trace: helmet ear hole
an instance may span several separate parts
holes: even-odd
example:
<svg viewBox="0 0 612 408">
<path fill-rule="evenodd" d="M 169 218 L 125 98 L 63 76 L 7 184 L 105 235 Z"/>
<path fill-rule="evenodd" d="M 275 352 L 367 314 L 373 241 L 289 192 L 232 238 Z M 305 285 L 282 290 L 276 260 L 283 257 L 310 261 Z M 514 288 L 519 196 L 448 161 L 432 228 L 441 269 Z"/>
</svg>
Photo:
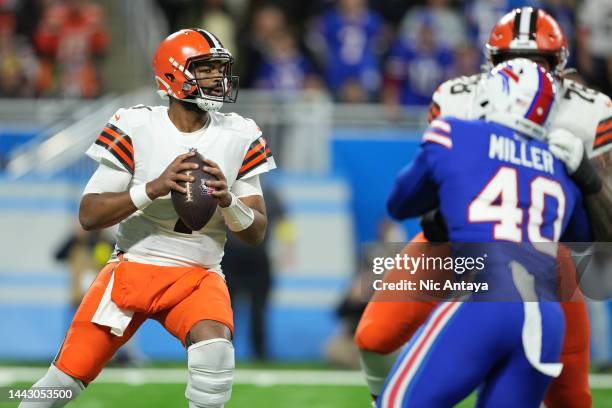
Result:
<svg viewBox="0 0 612 408">
<path fill-rule="evenodd" d="M 175 78 L 173 74 L 167 73 L 165 74 L 166 80 L 167 78 L 170 82 L 174 82 L 175 80 Z"/>
</svg>

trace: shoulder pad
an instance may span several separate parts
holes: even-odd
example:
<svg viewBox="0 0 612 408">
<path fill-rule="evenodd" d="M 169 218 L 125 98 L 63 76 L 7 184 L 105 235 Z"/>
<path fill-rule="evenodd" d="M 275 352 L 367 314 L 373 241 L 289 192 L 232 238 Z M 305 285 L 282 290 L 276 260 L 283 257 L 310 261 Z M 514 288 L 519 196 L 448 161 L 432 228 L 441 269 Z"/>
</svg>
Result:
<svg viewBox="0 0 612 408">
<path fill-rule="evenodd" d="M 558 105 L 555 109 L 555 113 L 551 121 L 550 128 L 564 128 L 582 140 L 590 157 L 593 157 L 606 152 L 612 148 L 612 133 L 610 129 L 612 122 L 612 102 L 608 96 L 575 81 L 565 78 L 559 87 Z"/>
<path fill-rule="evenodd" d="M 86 153 L 90 157 L 98 162 L 106 161 L 133 174 L 135 168 L 134 157 L 134 150 L 132 138 L 132 129 L 137 125 L 134 120 L 135 114 L 129 109 L 125 109 L 121 108 L 115 112 L 100 132 L 96 139 Z"/>
<path fill-rule="evenodd" d="M 473 95 L 477 85 L 481 78 L 481 74 L 477 74 L 470 76 L 463 76 L 445 81 L 437 88 L 432 98 L 432 108 L 434 112 L 429 111 L 433 120 L 434 116 L 435 110 L 439 116 L 451 116 L 468 119 L 471 112 Z"/>
<path fill-rule="evenodd" d="M 133 128 L 141 126 L 148 122 L 150 120 L 150 116 L 157 107 L 153 107 L 142 105 L 137 105 L 127 108 L 121 108 L 111 117 L 111 121 L 115 120 L 119 122 L 119 121 L 131 130 Z"/>
<path fill-rule="evenodd" d="M 219 126 L 227 130 L 232 130 L 237 132 L 244 137 L 251 141 L 257 140 L 262 135 L 262 131 L 252 119 L 244 117 L 236 113 L 216 113 Z"/>
</svg>

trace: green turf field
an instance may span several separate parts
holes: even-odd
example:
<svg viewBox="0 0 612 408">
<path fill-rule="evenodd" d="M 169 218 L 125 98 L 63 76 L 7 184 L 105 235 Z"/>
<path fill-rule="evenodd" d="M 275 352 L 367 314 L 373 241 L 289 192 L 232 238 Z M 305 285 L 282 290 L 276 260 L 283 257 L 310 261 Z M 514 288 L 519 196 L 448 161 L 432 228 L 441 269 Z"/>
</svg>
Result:
<svg viewBox="0 0 612 408">
<path fill-rule="evenodd" d="M 232 400 L 227 404 L 225 408 L 273 408 L 278 407 L 303 408 L 369 408 L 369 396 L 365 387 L 351 386 L 307 386 L 285 385 L 262 386 L 237 384 L 234 388 Z M 149 384 L 143 385 L 93 384 L 76 401 L 68 406 L 72 408 L 114 408 L 128 407 L 132 408 L 171 407 L 186 407 L 187 403 L 183 396 L 184 386 L 180 384 Z M 612 407 L 612 390 L 593 390 L 594 408 Z M 473 406 L 473 397 L 458 406 L 464 408 Z M 0 403 L 0 407 L 16 407 L 18 404 Z"/>
</svg>

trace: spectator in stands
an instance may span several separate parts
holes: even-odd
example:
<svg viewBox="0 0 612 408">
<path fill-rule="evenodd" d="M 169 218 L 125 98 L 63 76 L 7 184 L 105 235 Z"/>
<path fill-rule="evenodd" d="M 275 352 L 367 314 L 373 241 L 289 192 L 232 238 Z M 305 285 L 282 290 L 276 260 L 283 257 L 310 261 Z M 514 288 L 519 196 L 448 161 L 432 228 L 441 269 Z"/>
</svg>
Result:
<svg viewBox="0 0 612 408">
<path fill-rule="evenodd" d="M 229 12 L 224 3 L 224 0 L 204 0 L 205 4 L 201 20 L 200 27 L 201 27 L 210 32 L 214 32 L 219 38 L 223 38 L 223 46 L 234 53 L 238 52 L 235 41 L 236 33 L 236 26 L 235 19 Z"/>
<path fill-rule="evenodd" d="M 270 38 L 273 38 L 277 32 L 284 32 L 288 31 L 286 18 L 281 9 L 275 6 L 265 6 L 255 11 L 249 29 L 240 36 L 244 38 L 241 54 L 245 57 L 241 58 L 244 64 L 239 67 L 241 87 L 250 87 L 254 86 L 256 74 L 270 46 Z"/>
<path fill-rule="evenodd" d="M 392 48 L 387 62 L 385 84 L 383 96 L 383 102 L 389 106 L 404 105 L 419 105 L 424 106 L 429 104 L 433 93 L 439 84 L 449 78 L 452 71 L 454 60 L 452 51 L 439 44 L 434 30 L 430 20 L 424 19 L 420 24 L 415 41 L 411 42 L 408 38 L 398 38 Z"/>
<path fill-rule="evenodd" d="M 559 23 L 569 43 L 569 50 L 576 50 L 576 45 L 575 41 L 576 37 L 575 27 L 576 15 L 576 0 L 543 0 L 542 8 L 547 12 Z M 569 56 L 567 66 L 576 67 L 576 52 L 571 52 Z"/>
<path fill-rule="evenodd" d="M 168 34 L 184 28 L 192 27 L 196 27 L 201 17 L 202 4 L 202 0 L 156 0 L 158 5 L 165 17 L 168 23 Z"/>
<path fill-rule="evenodd" d="M 467 18 L 470 33 L 472 40 L 479 49 L 485 44 L 489 36 L 491 29 L 501 17 L 511 10 L 518 7 L 529 6 L 537 7 L 541 6 L 540 0 L 467 0 L 463 2 L 464 14 Z"/>
<path fill-rule="evenodd" d="M 483 57 L 479 49 L 474 47 L 472 43 L 467 42 L 462 44 L 458 44 L 454 49 L 453 56 L 454 63 L 452 67 L 449 77 L 468 76 L 476 74 L 481 71 L 481 67 L 484 62 Z"/>
<path fill-rule="evenodd" d="M 261 63 L 257 71 L 255 83 L 257 88 L 277 91 L 281 95 L 289 97 L 299 91 L 305 88 L 316 88 L 320 87 L 320 83 L 312 65 L 305 55 L 302 54 L 297 47 L 295 39 L 290 31 L 281 29 L 271 35 L 268 39 L 268 47 Z"/>
<path fill-rule="evenodd" d="M 99 70 L 102 57 L 108 45 L 109 39 L 103 11 L 100 6 L 91 0 L 65 0 L 51 5 L 44 13 L 42 20 L 35 37 L 38 50 L 45 57 L 44 64 L 45 69 L 53 72 L 57 78 L 57 93 L 62 96 L 85 98 L 94 98 L 100 95 L 102 91 L 102 87 Z M 46 87 L 45 92 L 50 93 L 54 91 L 54 85 L 50 83 Z"/>
<path fill-rule="evenodd" d="M 47 0 L 20 0 L 15 3 L 16 31 L 17 34 L 24 37 L 30 44 L 34 44 L 35 35 L 44 11 L 50 1 Z"/>
<path fill-rule="evenodd" d="M 39 65 L 32 48 L 28 42 L 26 37 L 17 33 L 16 3 L 9 2 L 4 4 L 0 3 L 0 97 L 32 97 L 35 93 L 36 83 Z"/>
<path fill-rule="evenodd" d="M 612 24 L 612 3 L 608 0 L 587 0 L 583 3 L 579 13 L 579 23 L 577 39 L 578 43 L 577 51 L 578 55 L 579 71 L 587 80 L 591 85 L 607 95 L 612 95 L 612 41 L 610 31 Z"/>
<path fill-rule="evenodd" d="M 370 100 L 377 96 L 380 85 L 380 58 L 384 51 L 385 29 L 383 20 L 379 15 L 368 8 L 365 0 L 338 0 L 336 6 L 326 12 L 315 21 L 309 35 L 309 45 L 320 61 L 324 72 L 326 82 L 336 99 L 347 102 Z"/>
<path fill-rule="evenodd" d="M 409 41 L 414 42 L 418 36 L 422 20 L 429 20 L 432 28 L 436 32 L 439 43 L 444 46 L 452 49 L 465 43 L 467 39 L 467 32 L 465 20 L 461 14 L 449 6 L 450 0 L 426 0 L 425 5 L 410 9 L 402 20 L 398 34 L 401 37 L 407 36 Z"/>
</svg>

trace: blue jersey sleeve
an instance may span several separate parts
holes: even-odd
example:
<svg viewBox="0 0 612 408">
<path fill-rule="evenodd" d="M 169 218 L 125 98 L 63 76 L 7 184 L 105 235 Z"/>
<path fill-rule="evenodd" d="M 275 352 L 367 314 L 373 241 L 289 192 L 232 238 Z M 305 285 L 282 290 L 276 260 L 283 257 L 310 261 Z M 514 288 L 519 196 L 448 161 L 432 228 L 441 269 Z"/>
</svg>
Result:
<svg viewBox="0 0 612 408">
<path fill-rule="evenodd" d="M 446 121 L 438 119 L 433 121 L 423 135 L 422 144 L 414 160 L 400 172 L 396 180 L 391 194 L 387 202 L 388 213 L 397 220 L 419 216 L 430 210 L 439 206 L 438 183 L 435 174 L 436 169 L 448 160 L 452 147 L 451 125 Z"/>
<path fill-rule="evenodd" d="M 388 211 L 391 216 L 396 219 L 402 219 L 415 217 L 424 213 L 438 205 L 437 187 L 433 180 L 427 162 L 426 149 L 421 148 L 417 154 L 416 158 L 407 166 L 402 170 L 396 179 L 392 192 L 388 199 L 387 204 Z"/>
</svg>

